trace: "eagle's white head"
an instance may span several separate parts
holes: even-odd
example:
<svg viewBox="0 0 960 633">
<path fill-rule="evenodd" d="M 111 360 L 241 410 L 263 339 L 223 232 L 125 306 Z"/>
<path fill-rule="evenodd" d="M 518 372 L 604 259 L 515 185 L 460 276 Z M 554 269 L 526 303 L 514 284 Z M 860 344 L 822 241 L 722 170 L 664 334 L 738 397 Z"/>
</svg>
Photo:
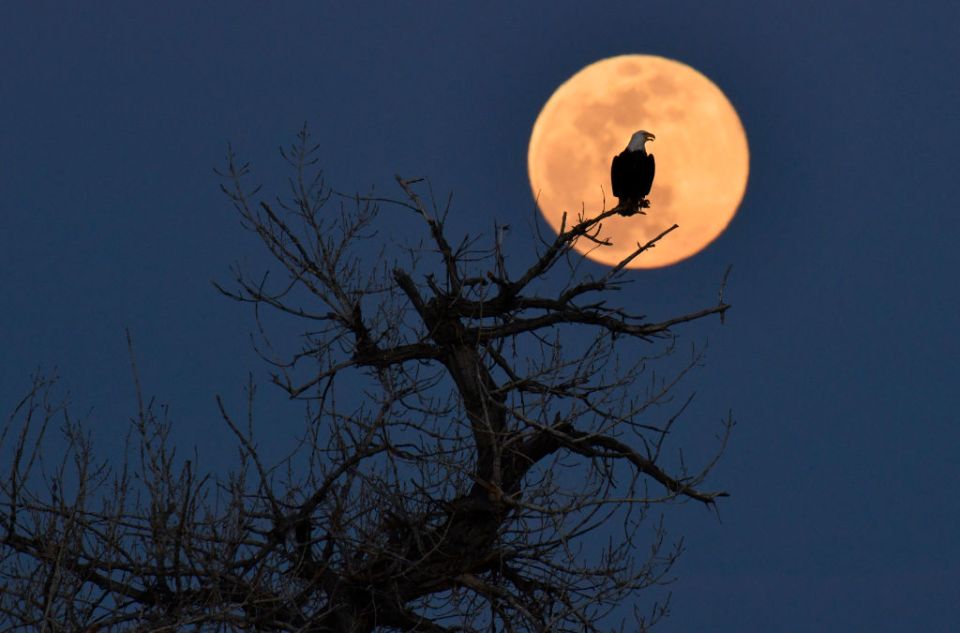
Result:
<svg viewBox="0 0 960 633">
<path fill-rule="evenodd" d="M 645 142 L 655 140 L 655 135 L 645 130 L 641 130 L 634 133 L 626 149 L 631 152 L 636 151 L 645 151 Z"/>
</svg>

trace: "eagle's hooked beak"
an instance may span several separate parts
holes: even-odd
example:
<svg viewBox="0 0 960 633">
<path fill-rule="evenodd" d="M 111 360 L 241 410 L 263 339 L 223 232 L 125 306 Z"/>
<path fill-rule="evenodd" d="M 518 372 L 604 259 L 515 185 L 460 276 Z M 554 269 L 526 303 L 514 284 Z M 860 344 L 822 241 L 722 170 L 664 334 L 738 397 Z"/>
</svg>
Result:
<svg viewBox="0 0 960 633">
<path fill-rule="evenodd" d="M 647 132 L 644 135 L 646 140 L 649 141 L 655 140 L 655 135 L 651 133 Z"/>
</svg>

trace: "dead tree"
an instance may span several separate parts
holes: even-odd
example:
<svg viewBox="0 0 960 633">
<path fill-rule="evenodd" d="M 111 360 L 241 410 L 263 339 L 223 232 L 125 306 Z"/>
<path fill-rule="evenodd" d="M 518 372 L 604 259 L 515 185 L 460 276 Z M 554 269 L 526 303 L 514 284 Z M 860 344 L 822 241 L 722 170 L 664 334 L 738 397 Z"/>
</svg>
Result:
<svg viewBox="0 0 960 633">
<path fill-rule="evenodd" d="M 663 582 L 681 547 L 667 543 L 661 522 L 649 511 L 670 500 L 693 500 L 710 507 L 725 494 L 700 487 L 715 459 L 689 470 L 668 440 L 689 399 L 674 399 L 677 381 L 699 360 L 697 355 L 664 380 L 650 368 L 673 351 L 671 328 L 728 310 L 722 296 L 713 308 L 655 321 L 616 306 L 617 291 L 634 276 L 624 266 L 664 237 L 639 245 L 621 264 L 598 275 L 586 274 L 573 245 L 586 241 L 604 249 L 602 223 L 617 210 L 580 215 L 534 248 L 509 242 L 508 226 L 497 226 L 491 239 L 451 242 L 446 230 L 449 202 L 439 209 L 425 182 L 398 179 L 401 199 L 335 195 L 324 185 L 305 128 L 285 157 L 293 168 L 289 198 L 263 201 L 245 187 L 248 169 L 229 155 L 224 187 L 246 227 L 257 234 L 281 268 L 280 280 L 234 268 L 236 284 L 219 290 L 256 308 L 259 352 L 275 369 L 272 378 L 305 412 L 297 446 L 271 460 L 257 446 L 264 433 L 298 433 L 274 420 L 240 419 L 221 402 L 222 419 L 239 445 L 239 461 L 227 474 L 202 472 L 198 457 L 183 462 L 165 439 L 171 423 L 144 403 L 135 419 L 126 458 L 96 463 L 88 436 L 49 393 L 50 382 L 38 377 L 31 394 L 14 410 L 0 439 L 6 477 L 0 501 L 2 532 L 0 619 L 10 626 L 47 630 L 520 631 L 572 631 L 649 628 L 667 609 L 663 602 L 632 608 L 646 589 Z M 376 232 L 381 209 L 402 214 L 422 229 L 423 242 L 399 251 Z M 44 431 L 58 418 L 70 445 L 56 467 L 39 467 Z M 729 418 L 721 424 L 715 455 L 721 454 L 732 424 Z M 289 323 L 297 323 L 302 335 L 293 346 Z"/>
</svg>

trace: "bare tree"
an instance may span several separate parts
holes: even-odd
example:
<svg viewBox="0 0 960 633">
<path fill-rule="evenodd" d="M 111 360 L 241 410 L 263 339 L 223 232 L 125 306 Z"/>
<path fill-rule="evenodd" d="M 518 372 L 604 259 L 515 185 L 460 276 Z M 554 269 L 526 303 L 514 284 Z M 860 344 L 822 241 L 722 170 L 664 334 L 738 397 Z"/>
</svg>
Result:
<svg viewBox="0 0 960 633">
<path fill-rule="evenodd" d="M 697 352 L 666 380 L 649 367 L 674 351 L 671 328 L 728 310 L 722 295 L 716 306 L 674 318 L 651 320 L 615 306 L 613 299 L 631 276 L 624 267 L 672 230 L 651 240 L 601 276 L 587 274 L 573 245 L 586 241 L 604 249 L 601 225 L 617 208 L 565 221 L 558 237 L 540 238 L 536 251 L 520 243 L 508 260 L 509 226 L 496 226 L 491 239 L 450 242 L 445 223 L 451 204 L 438 206 L 425 181 L 397 179 L 403 197 L 339 196 L 324 186 L 305 127 L 285 157 L 293 170 L 288 198 L 268 201 L 246 187 L 247 168 L 229 155 L 224 187 L 247 228 L 256 233 L 282 268 L 278 281 L 235 268 L 235 284 L 219 290 L 256 308 L 258 351 L 275 369 L 271 380 L 304 407 L 301 440 L 289 453 L 271 461 L 257 448 L 266 424 L 219 406 L 240 450 L 239 462 L 227 474 L 202 474 L 196 457 L 184 462 L 166 440 L 171 423 L 141 398 L 125 457 L 113 463 L 94 461 L 89 437 L 50 391 L 52 382 L 38 376 L 28 397 L 15 408 L 0 439 L 7 475 L 3 483 L 0 612 L 9 629 L 78 630 L 503 631 L 610 630 L 632 618 L 627 630 L 646 629 L 666 613 L 666 603 L 649 601 L 643 610 L 626 607 L 646 589 L 664 581 L 681 548 L 667 543 L 661 521 L 650 513 L 660 503 L 688 499 L 710 506 L 727 493 L 700 489 L 716 458 L 690 470 L 667 440 L 690 399 L 674 399 L 677 381 L 699 362 Z M 424 242 L 398 250 L 376 233 L 381 208 L 404 214 L 422 227 Z M 56 465 L 41 462 L 45 431 L 57 419 L 70 447 Z M 301 324 L 300 342 L 288 352 L 291 320 L 275 323 L 269 310 Z M 719 458 L 733 424 L 720 422 L 715 454 Z"/>
</svg>

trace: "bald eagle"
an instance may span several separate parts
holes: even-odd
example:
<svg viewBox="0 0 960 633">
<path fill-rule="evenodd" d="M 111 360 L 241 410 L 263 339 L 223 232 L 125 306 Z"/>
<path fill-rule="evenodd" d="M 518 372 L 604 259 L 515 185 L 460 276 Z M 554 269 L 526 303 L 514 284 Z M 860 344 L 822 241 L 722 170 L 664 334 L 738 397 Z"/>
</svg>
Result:
<svg viewBox="0 0 960 633">
<path fill-rule="evenodd" d="M 655 174 L 655 163 L 654 156 L 645 151 L 645 142 L 655 140 L 653 133 L 641 130 L 634 133 L 626 149 L 618 155 L 613 158 L 611 169 L 611 180 L 613 193 L 619 200 L 618 206 L 626 206 L 625 210 L 621 211 L 621 215 L 631 215 L 640 209 L 649 207 L 649 202 L 644 198 L 649 194 Z"/>
</svg>

